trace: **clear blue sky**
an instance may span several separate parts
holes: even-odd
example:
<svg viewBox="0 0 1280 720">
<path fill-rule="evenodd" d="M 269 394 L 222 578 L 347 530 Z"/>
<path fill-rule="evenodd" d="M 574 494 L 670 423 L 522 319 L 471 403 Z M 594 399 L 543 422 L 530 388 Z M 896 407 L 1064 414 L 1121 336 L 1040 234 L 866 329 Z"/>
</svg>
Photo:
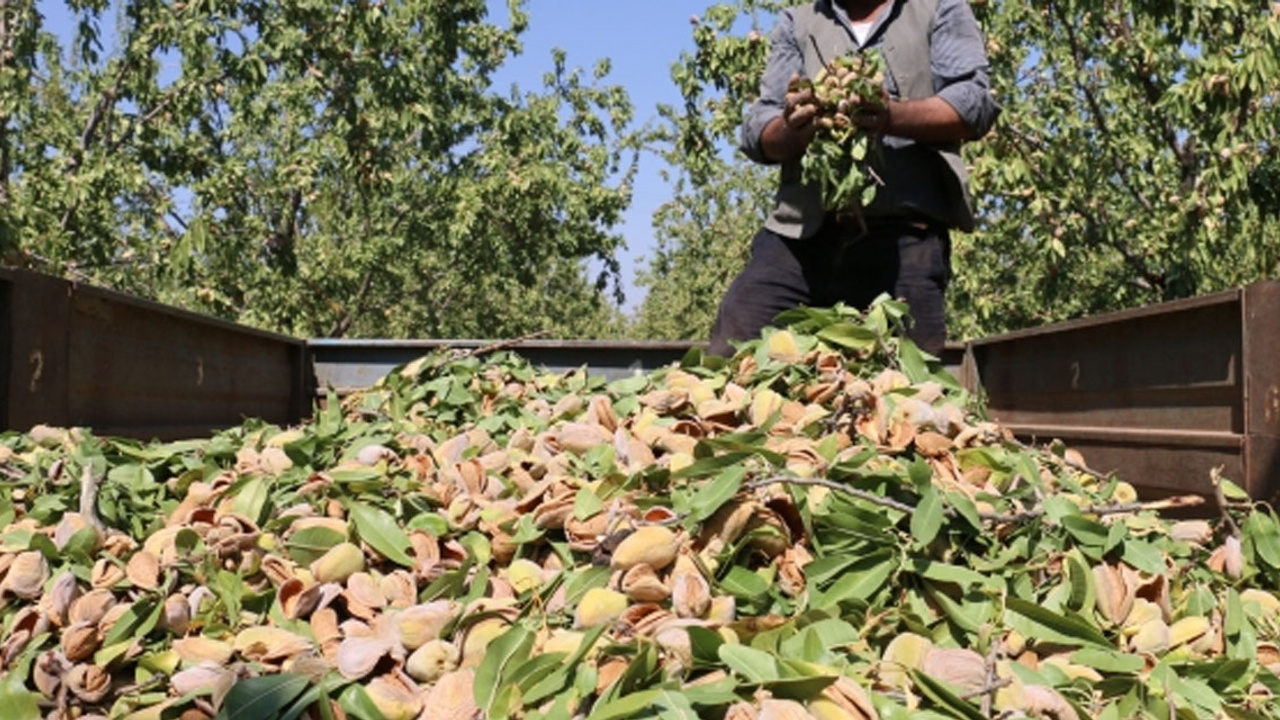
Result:
<svg viewBox="0 0 1280 720">
<path fill-rule="evenodd" d="M 712 0 L 650 0 L 634 3 L 604 2 L 585 0 L 527 0 L 525 7 L 531 21 L 523 39 L 524 54 L 511 60 L 496 77 L 498 89 L 505 91 L 513 82 L 528 91 L 540 88 L 542 75 L 551 68 L 551 54 L 554 47 L 566 50 L 568 65 L 589 71 L 600 58 L 609 57 L 613 69 L 607 81 L 625 86 L 635 107 L 637 127 L 656 118 L 656 106 L 660 103 L 677 103 L 680 96 L 670 78 L 670 67 L 682 50 L 692 49 L 690 17 L 703 11 Z M 633 202 L 620 229 L 628 246 L 621 256 L 627 310 L 634 310 L 642 300 L 642 291 L 634 286 L 634 272 L 653 248 L 652 214 L 671 194 L 659 175 L 660 163 L 654 156 L 644 156 L 634 189 Z M 75 19 L 62 0 L 51 0 L 38 4 L 49 29 L 66 38 L 75 31 Z M 507 0 L 488 0 L 491 22 L 508 24 Z M 109 32 L 103 39 L 109 52 L 111 40 Z"/>
<path fill-rule="evenodd" d="M 608 80 L 626 87 L 636 111 L 637 126 L 656 119 L 656 106 L 660 103 L 677 104 L 681 98 L 670 77 L 670 67 L 682 50 L 693 50 L 690 16 L 703 12 L 710 0 L 652 0 L 630 3 L 583 0 L 528 0 L 529 28 L 523 37 L 524 54 L 512 60 L 497 79 L 502 87 L 514 82 L 527 89 L 539 88 L 542 74 L 551 68 L 551 52 L 556 46 L 566 51 L 569 66 L 590 70 L 598 59 L 608 56 L 613 66 Z M 652 214 L 670 195 L 670 189 L 659 176 L 660 162 L 650 155 L 642 158 L 631 207 L 620 230 L 629 246 L 621 255 L 627 310 L 633 310 L 642 300 L 642 290 L 633 286 L 634 270 L 653 249 Z M 506 25 L 506 0 L 488 0 L 492 21 Z"/>
</svg>

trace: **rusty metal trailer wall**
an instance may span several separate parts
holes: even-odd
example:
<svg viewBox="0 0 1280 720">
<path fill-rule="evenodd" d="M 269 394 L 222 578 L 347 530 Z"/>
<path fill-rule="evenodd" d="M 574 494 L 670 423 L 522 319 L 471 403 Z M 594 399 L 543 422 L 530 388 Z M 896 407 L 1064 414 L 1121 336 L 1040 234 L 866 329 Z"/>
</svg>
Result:
<svg viewBox="0 0 1280 720">
<path fill-rule="evenodd" d="M 332 387 L 339 395 L 369 386 L 395 368 L 433 351 L 445 348 L 461 351 L 475 350 L 491 346 L 494 341 L 478 340 L 344 340 L 317 339 L 308 342 L 316 389 L 320 394 Z M 591 372 L 612 379 L 645 373 L 679 360 L 689 351 L 706 344 L 686 341 L 601 341 L 579 340 L 528 340 L 508 348 L 535 365 L 559 374 L 587 366 Z"/>
<path fill-rule="evenodd" d="M 322 395 L 331 387 L 340 395 L 369 386 L 395 368 L 432 351 L 444 348 L 463 351 L 489 347 L 494 341 L 480 340 L 339 340 L 319 339 L 308 342 L 315 391 Z M 560 374 L 586 366 L 592 374 L 601 375 L 611 380 L 646 373 L 680 360 L 691 350 L 705 347 L 706 342 L 676 341 L 529 340 L 508 348 L 535 365 Z M 941 360 L 955 375 L 960 373 L 965 356 L 966 344 L 949 343 Z"/>
<path fill-rule="evenodd" d="M 1051 325 L 970 342 L 967 370 L 985 391 L 990 415 L 1023 437 L 1044 440 L 1058 438 L 1081 451 L 1092 468 L 1116 473 L 1142 487 L 1162 494 L 1210 492 L 1209 472 L 1217 467 L 1259 499 L 1276 499 L 1280 482 L 1280 283 L 1266 282 L 1227 292 Z"/>
<path fill-rule="evenodd" d="M 90 427 L 100 434 L 165 439 L 206 435 L 212 430 L 237 424 L 252 416 L 279 423 L 297 422 L 310 408 L 305 341 L 243 327 L 117 293 L 25 271 L 0 269 L 0 427 L 25 430 L 38 423 Z"/>
<path fill-rule="evenodd" d="M 991 415 L 1023 437 L 1038 440 L 1058 438 L 1081 450 L 1094 468 L 1114 472 L 1157 493 L 1207 493 L 1209 472 L 1217 466 L 1259 498 L 1276 499 L 1280 488 L 1280 283 L 1261 283 L 1235 291 L 1073 321 L 948 346 L 942 360 L 970 389 L 981 387 Z M 475 349 L 486 341 L 302 340 L 258 331 L 119 294 L 29 272 L 0 269 L 0 427 L 24 430 L 37 423 L 92 426 L 99 433 L 146 438 L 193 437 L 255 417 L 283 424 L 300 422 L 329 387 L 344 392 L 367 386 L 393 368 L 437 348 Z M 511 348 L 536 364 L 557 372 L 579 367 L 613 378 L 644 372 L 677 360 L 699 343 L 681 342 L 532 341 Z"/>
</svg>

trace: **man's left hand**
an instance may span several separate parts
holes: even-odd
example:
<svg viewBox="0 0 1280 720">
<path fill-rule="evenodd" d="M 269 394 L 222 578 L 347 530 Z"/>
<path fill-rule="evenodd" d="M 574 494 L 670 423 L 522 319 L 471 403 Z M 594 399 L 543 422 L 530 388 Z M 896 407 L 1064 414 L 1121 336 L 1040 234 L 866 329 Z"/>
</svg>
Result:
<svg viewBox="0 0 1280 720">
<path fill-rule="evenodd" d="M 892 121 L 890 99 L 887 91 L 881 86 L 878 97 L 863 98 L 852 118 L 854 122 L 859 128 L 878 135 L 886 134 L 889 130 Z"/>
</svg>

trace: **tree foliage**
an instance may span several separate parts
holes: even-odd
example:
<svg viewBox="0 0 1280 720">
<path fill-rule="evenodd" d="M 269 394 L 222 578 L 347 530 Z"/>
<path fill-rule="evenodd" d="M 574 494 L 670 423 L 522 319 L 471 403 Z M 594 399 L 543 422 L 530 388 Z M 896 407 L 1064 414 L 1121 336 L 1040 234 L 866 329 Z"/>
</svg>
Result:
<svg viewBox="0 0 1280 720">
<path fill-rule="evenodd" d="M 975 7 L 987 30 L 998 98 L 1006 110 L 996 133 L 972 157 L 984 225 L 981 233 L 961 243 L 958 253 L 961 270 L 953 303 L 963 327 L 975 333 L 1194 295 L 1274 276 L 1280 267 L 1280 206 L 1261 189 L 1280 162 L 1275 144 L 1280 123 L 1280 17 L 1266 2 L 1179 3 L 1060 2 L 1029 4 L 998 2 Z"/>
<path fill-rule="evenodd" d="M 487 20 L 485 0 L 266 1 L 258 0 L 71 0 L 79 22 L 78 34 L 66 48 L 44 26 L 37 2 L 6 0 L 0 42 L 0 229 L 8 258 L 215 314 L 300 335 L 514 335 L 541 329 L 564 335 L 597 333 L 608 317 L 608 288 L 617 289 L 619 236 L 611 230 L 628 204 L 635 161 L 629 99 L 622 88 L 605 84 L 607 61 L 585 75 L 556 53 L 542 89 L 496 91 L 493 75 L 519 48 L 527 19 L 522 0 L 510 0 L 506 26 Z M 589 257 L 601 271 L 592 282 L 583 267 Z"/>
<path fill-rule="evenodd" d="M 1280 148 L 1276 148 L 1280 124 L 1280 5 L 1241 0 L 1183 3 L 1060 0 L 1024 3 L 989 0 L 972 4 L 988 38 L 993 88 L 1004 112 L 994 134 L 965 148 L 979 211 L 978 231 L 955 237 L 956 278 L 950 294 L 952 336 L 965 337 L 1208 292 L 1275 276 L 1280 268 Z M 747 194 L 756 176 L 728 169 L 746 159 L 726 160 L 722 149 L 735 143 L 743 105 L 754 93 L 764 54 L 741 52 L 755 35 L 743 26 L 748 17 L 758 28 L 762 12 L 776 11 L 781 3 L 736 0 L 714 5 L 693 32 L 697 50 L 678 63 L 673 74 L 686 99 L 683 115 L 671 115 L 673 157 L 688 157 L 683 202 L 714 211 L 716 197 L 732 192 L 726 182 Z M 717 278 L 725 269 L 724 259 L 747 242 L 739 226 L 759 225 L 768 207 L 764 202 L 753 211 L 741 205 L 722 207 L 735 215 L 731 223 L 709 218 L 701 240 L 667 213 L 658 215 L 659 234 L 688 244 L 668 243 L 652 268 L 654 288 L 681 283 L 685 292 L 654 291 L 651 304 L 682 298 L 675 308 L 646 307 L 647 315 L 696 315 L 692 308 L 716 306 L 719 288 L 688 281 L 701 273 Z M 713 247 L 718 261 L 698 271 L 697 258 L 710 256 Z"/>
</svg>

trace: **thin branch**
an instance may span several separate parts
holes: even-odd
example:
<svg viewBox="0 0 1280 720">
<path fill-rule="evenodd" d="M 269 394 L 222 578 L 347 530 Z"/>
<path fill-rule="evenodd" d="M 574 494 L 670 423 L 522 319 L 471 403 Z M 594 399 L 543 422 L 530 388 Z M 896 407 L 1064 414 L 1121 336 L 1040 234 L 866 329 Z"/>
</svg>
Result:
<svg viewBox="0 0 1280 720">
<path fill-rule="evenodd" d="M 337 338 L 342 337 L 350 328 L 354 321 L 358 307 L 371 288 L 375 269 L 371 267 L 366 271 L 356 295 L 351 304 L 353 309 L 345 311 L 343 315 L 330 330 L 326 337 Z"/>
<path fill-rule="evenodd" d="M 1182 495 L 1156 501 L 1083 506 L 1079 508 L 1080 514 L 1102 516 L 1129 514 L 1139 512 L 1189 508 L 1201 505 L 1206 501 L 1200 495 Z M 985 512 L 977 513 L 984 520 L 999 523 L 1023 522 L 1042 518 L 1047 512 L 1044 507 L 1038 507 L 1023 512 L 1008 514 Z"/>
<path fill-rule="evenodd" d="M 1000 679 L 998 675 L 998 664 L 1000 652 L 1000 643 L 993 641 L 986 658 L 986 686 L 977 693 L 982 696 L 981 711 L 984 717 L 990 717 L 995 693 L 1000 687 L 1012 682 L 1011 678 Z"/>
<path fill-rule="evenodd" d="M 983 715 L 990 717 L 990 712 L 991 696 L 1000 689 L 1013 684 L 1013 678 L 1002 678 L 991 682 L 982 688 L 960 695 L 961 699 L 968 700 L 981 696 L 983 699 Z"/>
<path fill-rule="evenodd" d="M 1108 473 L 1103 473 L 1093 469 L 1081 462 L 1077 462 L 1051 453 L 1047 453 L 1054 461 L 1077 471 L 1091 476 L 1103 482 L 1109 482 L 1112 478 L 1112 474 Z M 1014 438 L 1006 441 L 1023 451 L 1037 452 L 1039 450 Z"/>
<path fill-rule="evenodd" d="M 98 491 L 103 478 L 95 474 L 90 465 L 85 465 L 81 477 L 81 490 L 79 500 L 79 512 L 91 526 L 101 533 L 105 528 L 97 513 L 97 507 Z"/>
<path fill-rule="evenodd" d="M 884 507 L 911 514 L 915 513 L 916 507 L 877 494 L 855 488 L 824 478 L 803 478 L 787 476 L 773 476 L 745 484 L 742 489 L 750 490 L 776 483 L 781 484 L 822 487 Z M 1194 507 L 1204 503 L 1204 498 L 1197 495 L 1183 495 L 1156 501 L 1083 506 L 1079 508 L 1080 514 L 1102 516 Z M 1037 520 L 1046 515 L 1048 510 L 1041 506 L 1015 513 L 1002 513 L 987 511 L 978 511 L 977 516 L 985 521 L 997 523 L 1013 523 Z M 955 517 L 959 513 L 953 508 L 945 508 L 943 512 L 946 517 Z"/>
<path fill-rule="evenodd" d="M 1030 171 L 1044 187 L 1059 187 L 1063 185 L 1047 177 L 1037 169 L 1042 165 L 1037 159 L 1031 156 L 1022 144 L 1032 145 L 1035 150 L 1042 149 L 1042 144 L 1014 127 L 1006 128 L 1015 139 L 1022 142 L 1012 142 L 1012 146 L 1022 157 Z M 1153 272 L 1141 259 L 1120 242 L 1112 239 L 1106 241 L 1106 245 L 1117 251 L 1127 264 L 1131 266 L 1138 275 L 1152 287 L 1163 288 L 1165 281 L 1163 277 Z M 1081 206 L 1077 199 L 1069 198 L 1070 208 L 1080 215 L 1090 227 L 1097 229 L 1104 227 L 1087 208 Z"/>
<path fill-rule="evenodd" d="M 742 486 L 744 490 L 751 490 L 777 483 L 802 486 L 818 486 L 881 506 L 910 514 L 914 513 L 916 507 L 871 492 L 849 487 L 843 484 L 824 478 L 804 478 L 785 476 L 775 476 L 747 483 Z"/>
<path fill-rule="evenodd" d="M 1182 169 L 1184 182 L 1188 176 L 1193 176 L 1196 163 L 1194 152 L 1178 142 L 1178 134 L 1168 117 L 1161 115 L 1159 125 L 1159 130 L 1164 140 L 1173 152 Z M 1143 88 L 1148 105 L 1154 110 L 1164 93 L 1163 89 L 1157 86 L 1149 67 L 1143 59 L 1135 57 L 1133 65 L 1134 69 L 1133 76 L 1138 79 Z M 1119 25 L 1128 47 L 1141 47 L 1133 38 L 1133 33 L 1126 14 L 1122 13 Z"/>
<path fill-rule="evenodd" d="M 128 73 L 132 69 L 133 57 L 128 57 L 121 65 L 111 86 L 103 92 L 92 112 L 81 137 L 79 152 L 72 157 L 67 173 L 76 173 L 90 149 L 96 137 L 98 128 L 105 118 L 114 108 L 115 102 Z M 61 232 L 68 232 L 79 206 L 79 200 L 74 200 L 64 212 L 59 224 Z"/>
<path fill-rule="evenodd" d="M 144 127 L 157 117 L 188 90 L 197 85 L 209 87 L 229 77 L 229 70 L 211 78 L 193 78 L 179 87 L 169 90 L 161 100 L 149 111 L 134 123 L 130 125 L 126 131 L 108 145 L 108 151 L 114 151 L 132 138 L 140 128 Z"/>
<path fill-rule="evenodd" d="M 1097 97 L 1092 88 L 1078 78 L 1074 84 L 1084 96 L 1094 123 L 1106 145 L 1113 168 L 1121 183 L 1133 198 L 1148 212 L 1154 212 L 1153 204 L 1131 184 L 1125 167 L 1115 149 L 1111 132 Z M 1065 29 L 1073 60 L 1077 69 L 1077 78 L 1084 74 L 1086 70 L 1082 49 L 1076 33 L 1076 21 L 1066 18 L 1060 4 L 1054 3 L 1053 7 L 1059 21 Z"/>
<path fill-rule="evenodd" d="M 518 346 L 526 342 L 548 334 L 548 330 L 542 330 L 516 338 L 498 341 L 487 345 L 456 353 L 448 358 L 436 362 L 432 369 L 438 369 L 447 363 L 478 356 L 504 349 Z"/>
<path fill-rule="evenodd" d="M 1230 531 L 1231 535 L 1237 538 L 1241 536 L 1240 528 L 1228 510 L 1232 506 L 1228 502 L 1222 489 L 1221 466 L 1211 470 L 1210 476 L 1212 485 L 1214 490 L 1215 498 L 1221 517 Z"/>
</svg>

